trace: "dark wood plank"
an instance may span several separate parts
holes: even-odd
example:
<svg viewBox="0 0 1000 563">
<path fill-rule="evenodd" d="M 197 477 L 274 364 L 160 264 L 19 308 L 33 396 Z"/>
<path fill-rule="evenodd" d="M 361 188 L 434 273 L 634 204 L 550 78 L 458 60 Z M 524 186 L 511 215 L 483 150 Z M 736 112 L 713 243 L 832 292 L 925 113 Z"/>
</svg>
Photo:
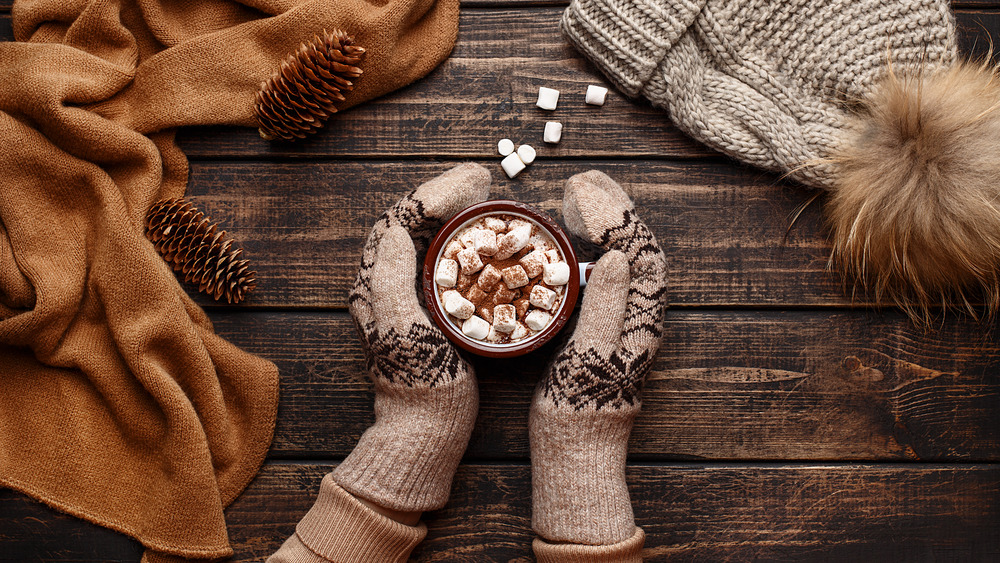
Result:
<svg viewBox="0 0 1000 563">
<path fill-rule="evenodd" d="M 986 561 L 1000 556 L 1000 507 L 995 492 L 1000 484 L 1000 470 L 996 466 L 854 465 L 804 466 L 681 465 L 630 466 L 628 476 L 637 522 L 646 531 L 645 561 Z M 530 553 L 530 469 L 525 465 L 477 465 L 460 467 L 449 506 L 426 516 L 430 535 L 414 554 L 414 561 L 508 562 L 533 560 Z M 277 548 L 311 504 L 320 479 L 330 466 L 269 465 L 227 513 L 237 561 L 260 560 Z"/>
<path fill-rule="evenodd" d="M 778 182 L 774 176 L 724 162 L 675 163 L 658 161 L 601 162 L 552 161 L 543 147 L 537 162 L 514 181 L 507 180 L 496 159 L 480 161 L 493 172 L 493 198 L 512 198 L 535 205 L 559 219 L 564 181 L 571 175 L 592 168 L 601 169 L 623 184 L 633 196 L 640 214 L 660 240 L 668 256 L 671 302 L 684 305 L 764 304 L 841 306 L 850 304 L 837 276 L 826 270 L 829 250 L 822 231 L 818 202 L 800 217 L 786 243 L 782 241 L 796 207 L 810 199 L 812 192 Z M 246 305 L 261 307 L 344 307 L 360 261 L 360 252 L 371 225 L 380 214 L 411 189 L 453 166 L 455 162 L 403 162 L 265 163 L 193 162 L 188 192 L 197 205 L 242 243 L 258 272 L 259 286 Z"/>
<path fill-rule="evenodd" d="M 509 137 L 520 143 L 540 144 L 544 121 L 555 118 L 565 124 L 563 142 L 544 150 L 550 156 L 601 158 L 610 156 L 693 158 L 715 154 L 694 142 L 674 128 L 665 113 L 642 101 L 629 101 L 613 90 L 605 107 L 598 108 L 581 103 L 586 84 L 603 82 L 598 72 L 562 38 L 557 27 L 561 6 L 516 9 L 467 9 L 462 12 L 459 40 L 451 56 L 425 80 L 333 118 L 327 130 L 304 142 L 292 144 L 263 142 L 253 129 L 230 127 L 186 127 L 179 136 L 182 147 L 191 157 L 318 156 L 389 158 L 407 156 L 492 157 L 497 139 Z M 963 47 L 980 54 L 1000 36 L 996 12 L 957 11 Z M 555 87 L 563 92 L 558 112 L 546 112 L 533 106 L 539 84 Z M 0 39 L 12 39 L 8 15 L 0 22 Z M 525 49 L 524 37 L 531 37 L 530 50 Z"/>
<path fill-rule="evenodd" d="M 192 157 L 297 155 L 350 157 L 367 156 L 387 157 L 408 156 L 490 157 L 496 154 L 496 142 L 504 137 L 541 147 L 544 121 L 557 120 L 564 123 L 563 139 L 558 145 L 546 147 L 546 153 L 555 156 L 598 157 L 616 155 L 692 158 L 713 154 L 675 129 L 666 114 L 644 102 L 632 102 L 612 90 L 604 107 L 587 106 L 582 100 L 588 83 L 604 83 L 595 69 L 560 35 L 557 25 L 560 7 L 510 10 L 474 9 L 462 10 L 458 42 L 449 58 L 424 80 L 382 98 L 334 116 L 325 131 L 311 139 L 293 144 L 264 142 L 255 131 L 244 128 L 193 128 L 180 132 L 181 147 Z M 534 106 L 540 84 L 561 90 L 559 110 L 550 113 Z"/>
<path fill-rule="evenodd" d="M 853 312 L 780 311 L 734 312 L 669 311 L 662 348 L 644 389 L 643 406 L 633 433 L 630 452 L 638 460 L 712 459 L 717 460 L 938 460 L 997 461 L 1000 457 L 1000 345 L 979 326 L 954 321 L 929 334 L 913 328 L 905 319 Z M 345 313 L 211 313 L 217 332 L 240 347 L 276 362 L 282 375 L 279 418 L 271 454 L 281 458 L 334 458 L 346 455 L 374 419 L 370 386 L 365 374 L 363 355 L 351 320 Z M 480 412 L 467 459 L 527 459 L 527 421 L 532 391 L 555 347 L 550 346 L 530 355 L 505 361 L 474 359 L 481 396 Z"/>
<path fill-rule="evenodd" d="M 995 46 L 1000 46 L 1000 12 L 983 10 L 963 10 L 955 14 L 958 32 L 958 39 L 960 51 L 970 55 L 974 58 L 980 58 L 992 55 L 994 63 L 1000 62 L 1000 57 Z"/>
<path fill-rule="evenodd" d="M 627 474 L 637 522 L 648 534 L 643 555 L 646 561 L 985 561 L 1000 558 L 1000 509 L 995 492 L 1000 484 L 1000 469 L 995 465 L 876 465 L 832 464 L 823 466 L 666 464 L 629 466 Z M 452 561 L 470 562 L 531 561 L 530 468 L 523 465 L 462 465 L 457 475 L 449 504 L 444 509 L 424 515 L 430 534 L 414 553 L 413 562 Z M 0 491 L 0 540 L 4 541 L 1 558 L 12 561 L 138 561 L 138 544 L 128 538 L 56 513 L 12 491 Z M 261 561 L 274 552 L 312 503 L 321 478 L 332 465 L 267 464 L 245 493 L 227 511 L 228 532 L 236 554 L 231 561 Z"/>
<path fill-rule="evenodd" d="M 9 489 L 0 488 L 0 561 L 11 562 L 45 561 L 74 562 L 110 562 L 134 563 L 139 561 L 143 550 L 138 542 L 126 536 L 70 516 L 49 508 L 22 494 Z"/>
</svg>

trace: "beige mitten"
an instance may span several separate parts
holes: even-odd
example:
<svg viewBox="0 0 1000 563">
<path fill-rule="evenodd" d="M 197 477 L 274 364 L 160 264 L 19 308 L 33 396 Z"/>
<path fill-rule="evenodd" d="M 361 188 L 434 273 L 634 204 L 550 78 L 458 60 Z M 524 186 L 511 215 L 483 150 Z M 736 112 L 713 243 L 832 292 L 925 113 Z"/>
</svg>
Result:
<svg viewBox="0 0 1000 563">
<path fill-rule="evenodd" d="M 651 366 L 659 343 L 666 298 L 665 257 L 649 229 L 636 216 L 631 202 L 620 186 L 601 172 L 592 171 L 571 177 L 566 184 L 563 212 L 568 230 L 608 251 L 597 263 L 586 290 L 577 327 L 565 348 L 558 355 L 536 391 L 531 408 L 530 426 L 533 496 L 533 528 L 542 537 L 535 540 L 534 549 L 539 561 L 639 561 L 644 535 L 635 525 L 625 479 L 626 449 L 634 418 L 640 407 L 639 395 L 642 383 Z"/>
<path fill-rule="evenodd" d="M 356 497 L 395 511 L 418 512 L 440 508 L 446 503 L 455 471 L 468 442 L 478 409 L 478 393 L 473 371 L 421 309 L 416 292 L 415 279 L 420 258 L 417 247 L 424 253 L 429 239 L 445 220 L 464 208 L 488 198 L 490 175 L 481 165 L 464 164 L 426 183 L 383 214 L 375 223 L 364 250 L 360 272 L 350 296 L 350 311 L 361 334 L 375 391 L 375 423 L 367 429 L 350 455 L 323 480 L 318 500 L 296 528 L 296 532 L 269 561 L 280 562 L 364 561 L 369 562 L 403 560 L 426 530 L 388 521 L 357 501 Z"/>
</svg>

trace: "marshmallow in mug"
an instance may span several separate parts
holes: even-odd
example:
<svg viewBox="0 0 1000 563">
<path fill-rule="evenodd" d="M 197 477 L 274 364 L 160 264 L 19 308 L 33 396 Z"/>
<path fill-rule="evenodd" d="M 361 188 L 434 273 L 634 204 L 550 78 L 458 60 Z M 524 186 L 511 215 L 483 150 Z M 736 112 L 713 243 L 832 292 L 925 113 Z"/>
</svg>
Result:
<svg viewBox="0 0 1000 563">
<path fill-rule="evenodd" d="M 533 222 L 516 215 L 499 213 L 482 217 L 457 232 L 444 247 L 444 256 L 440 258 L 434 275 L 443 308 L 468 338 L 499 344 L 512 343 L 536 334 L 550 324 L 565 294 L 564 287 L 569 278 L 569 268 L 557 244 L 546 231 Z"/>
</svg>

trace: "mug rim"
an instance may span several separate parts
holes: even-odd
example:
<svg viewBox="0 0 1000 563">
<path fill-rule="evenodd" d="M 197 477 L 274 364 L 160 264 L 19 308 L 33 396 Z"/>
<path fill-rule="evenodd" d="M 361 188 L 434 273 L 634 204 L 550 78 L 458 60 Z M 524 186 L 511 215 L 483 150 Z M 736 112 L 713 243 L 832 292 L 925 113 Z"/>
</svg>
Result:
<svg viewBox="0 0 1000 563">
<path fill-rule="evenodd" d="M 434 322 L 450 341 L 465 350 L 481 356 L 497 358 L 515 357 L 534 351 L 548 342 L 563 328 L 574 310 L 579 293 L 580 285 L 578 260 L 566 232 L 557 223 L 541 210 L 515 200 L 488 200 L 470 206 L 457 213 L 442 226 L 431 242 L 424 261 L 422 279 L 425 304 Z M 445 245 L 462 225 L 479 217 L 504 213 L 522 215 L 544 228 L 559 247 L 570 268 L 570 278 L 566 286 L 566 291 L 559 309 L 550 322 L 542 331 L 518 343 L 501 347 L 467 337 L 450 322 L 443 310 L 438 294 L 434 277 L 436 266 Z"/>
</svg>

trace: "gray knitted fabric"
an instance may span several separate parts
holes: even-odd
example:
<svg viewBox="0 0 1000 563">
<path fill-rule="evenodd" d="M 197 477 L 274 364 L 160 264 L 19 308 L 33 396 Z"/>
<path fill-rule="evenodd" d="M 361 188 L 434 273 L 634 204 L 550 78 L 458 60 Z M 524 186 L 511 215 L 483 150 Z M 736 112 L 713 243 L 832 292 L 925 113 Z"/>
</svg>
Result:
<svg viewBox="0 0 1000 563">
<path fill-rule="evenodd" d="M 952 65 L 956 58 L 955 26 L 946 0 L 739 0 L 573 0 L 560 22 L 564 33 L 622 92 L 631 97 L 642 96 L 669 112 L 676 125 L 690 136 L 730 156 L 765 169 L 789 173 L 790 177 L 813 187 L 831 188 L 836 171 L 832 164 L 822 162 L 843 143 L 848 101 L 860 99 L 886 71 L 889 58 L 896 69 L 929 68 Z"/>
</svg>

